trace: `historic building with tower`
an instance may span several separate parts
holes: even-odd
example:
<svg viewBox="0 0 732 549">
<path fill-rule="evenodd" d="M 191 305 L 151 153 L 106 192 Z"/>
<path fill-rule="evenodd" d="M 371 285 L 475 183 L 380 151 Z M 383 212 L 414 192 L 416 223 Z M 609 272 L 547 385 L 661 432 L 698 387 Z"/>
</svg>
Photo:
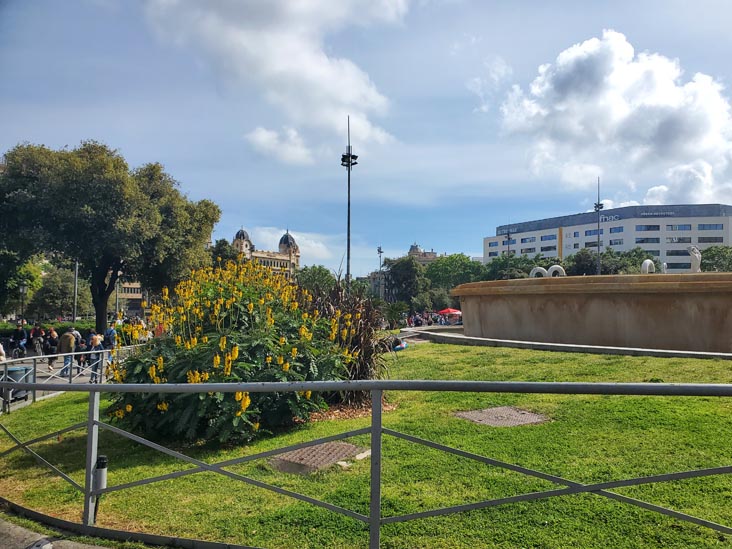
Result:
<svg viewBox="0 0 732 549">
<path fill-rule="evenodd" d="M 257 260 L 261 265 L 266 266 L 276 271 L 284 273 L 287 278 L 293 277 L 299 267 L 300 257 L 300 250 L 293 236 L 287 231 L 281 238 L 279 242 L 279 251 L 267 251 L 257 250 L 246 231 L 241 228 L 236 234 L 231 245 L 248 260 Z"/>
</svg>

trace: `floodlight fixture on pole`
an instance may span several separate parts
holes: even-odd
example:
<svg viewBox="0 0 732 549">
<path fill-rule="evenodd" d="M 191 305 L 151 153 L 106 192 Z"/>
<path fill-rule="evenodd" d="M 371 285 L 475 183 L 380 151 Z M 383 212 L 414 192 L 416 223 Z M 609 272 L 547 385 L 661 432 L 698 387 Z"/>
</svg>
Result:
<svg viewBox="0 0 732 549">
<path fill-rule="evenodd" d="M 600 200 L 600 178 L 598 175 L 597 184 L 597 201 L 594 206 L 594 210 L 597 214 L 597 275 L 601 275 L 601 263 L 600 246 L 601 242 L 600 237 L 600 223 L 601 215 L 600 213 L 604 206 Z"/>
<path fill-rule="evenodd" d="M 351 211 L 350 207 L 351 197 L 351 173 L 352 167 L 356 165 L 358 156 L 353 154 L 350 139 L 350 116 L 347 117 L 348 131 L 348 138 L 346 151 L 341 158 L 341 165 L 346 167 L 347 173 L 347 248 L 346 271 L 346 291 L 350 294 L 351 277 L 350 262 L 350 247 L 351 236 L 350 232 L 351 222 Z"/>
</svg>

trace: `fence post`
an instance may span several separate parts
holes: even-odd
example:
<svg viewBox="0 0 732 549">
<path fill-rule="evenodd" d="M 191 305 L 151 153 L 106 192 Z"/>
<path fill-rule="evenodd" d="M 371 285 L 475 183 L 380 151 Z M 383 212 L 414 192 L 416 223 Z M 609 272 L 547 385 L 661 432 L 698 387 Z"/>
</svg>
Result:
<svg viewBox="0 0 732 549">
<path fill-rule="evenodd" d="M 369 549 L 379 549 L 380 541 L 381 502 L 380 499 L 381 487 L 382 425 L 382 390 L 371 390 L 371 397 L 372 416 L 371 429 L 371 452 L 370 491 L 369 534 Z"/>
<path fill-rule="evenodd" d="M 69 354 L 68 356 L 72 357 L 71 358 L 71 363 L 70 363 L 68 375 L 69 375 L 69 383 L 73 383 L 73 372 L 74 358 L 73 354 Z M 66 361 L 66 357 L 67 355 L 64 355 L 64 362 Z"/>
<path fill-rule="evenodd" d="M 8 388 L 2 389 L 2 412 L 10 413 L 10 398 L 12 393 L 12 389 Z M 3 381 L 7 382 L 10 380 L 8 370 L 8 365 L 5 361 L 4 366 Z"/>
<path fill-rule="evenodd" d="M 37 394 L 35 387 L 35 385 L 37 381 L 37 358 L 33 358 L 32 382 L 34 385 L 34 387 L 32 391 L 32 402 L 34 403 L 36 402 Z"/>
<path fill-rule="evenodd" d="M 99 429 L 97 423 L 99 419 L 100 395 L 99 391 L 90 391 L 89 396 L 89 404 L 87 428 L 87 438 L 86 461 L 84 492 L 84 500 L 83 521 L 84 525 L 93 526 L 95 521 L 94 512 L 94 505 L 96 497 L 92 493 L 93 490 L 94 470 L 97 460 L 98 446 L 98 433 Z"/>
</svg>

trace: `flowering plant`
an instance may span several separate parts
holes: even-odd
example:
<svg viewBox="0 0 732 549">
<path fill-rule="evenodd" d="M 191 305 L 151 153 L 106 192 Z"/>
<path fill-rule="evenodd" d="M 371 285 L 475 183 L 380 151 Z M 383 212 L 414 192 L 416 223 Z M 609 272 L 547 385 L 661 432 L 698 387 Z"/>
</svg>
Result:
<svg viewBox="0 0 732 549">
<path fill-rule="evenodd" d="M 151 304 L 150 324 L 158 335 L 149 349 L 109 368 L 108 377 L 116 383 L 151 383 L 271 382 L 354 379 L 353 371 L 371 376 L 378 371 L 379 353 L 374 346 L 363 344 L 374 338 L 378 315 L 368 301 L 362 299 L 314 295 L 291 281 L 256 262 L 230 262 L 195 271 L 171 293 L 164 288 L 159 302 Z M 256 393 L 239 392 L 235 393 L 206 392 L 176 395 L 151 392 L 147 393 L 117 393 L 109 410 L 112 419 L 154 437 L 192 440 L 217 439 L 221 442 L 249 440 L 259 432 L 287 425 L 307 418 L 310 412 L 324 405 L 322 396 L 308 392 Z M 372 362 L 364 368 L 364 359 Z"/>
</svg>

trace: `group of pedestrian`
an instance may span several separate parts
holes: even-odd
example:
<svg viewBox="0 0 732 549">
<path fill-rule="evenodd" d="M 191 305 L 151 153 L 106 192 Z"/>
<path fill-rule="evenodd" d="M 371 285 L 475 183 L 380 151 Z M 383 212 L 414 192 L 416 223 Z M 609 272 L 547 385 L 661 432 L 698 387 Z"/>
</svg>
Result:
<svg viewBox="0 0 732 549">
<path fill-rule="evenodd" d="M 13 349 L 16 345 L 24 356 L 29 340 L 34 349 L 42 349 L 43 354 L 48 355 L 48 371 L 55 371 L 54 365 L 59 355 L 63 355 L 63 366 L 58 375 L 64 377 L 69 375 L 76 361 L 77 374 L 84 367 L 90 368 L 92 383 L 99 382 L 101 378 L 102 367 L 106 359 L 107 351 L 115 347 L 117 339 L 115 323 L 111 322 L 103 334 L 97 334 L 95 329 L 91 329 L 85 339 L 75 327 L 71 326 L 60 336 L 52 326 L 47 331 L 37 322 L 28 336 L 22 322 L 19 322 L 12 334 L 10 340 Z M 5 350 L 0 343 L 0 363 L 6 359 Z"/>
</svg>

